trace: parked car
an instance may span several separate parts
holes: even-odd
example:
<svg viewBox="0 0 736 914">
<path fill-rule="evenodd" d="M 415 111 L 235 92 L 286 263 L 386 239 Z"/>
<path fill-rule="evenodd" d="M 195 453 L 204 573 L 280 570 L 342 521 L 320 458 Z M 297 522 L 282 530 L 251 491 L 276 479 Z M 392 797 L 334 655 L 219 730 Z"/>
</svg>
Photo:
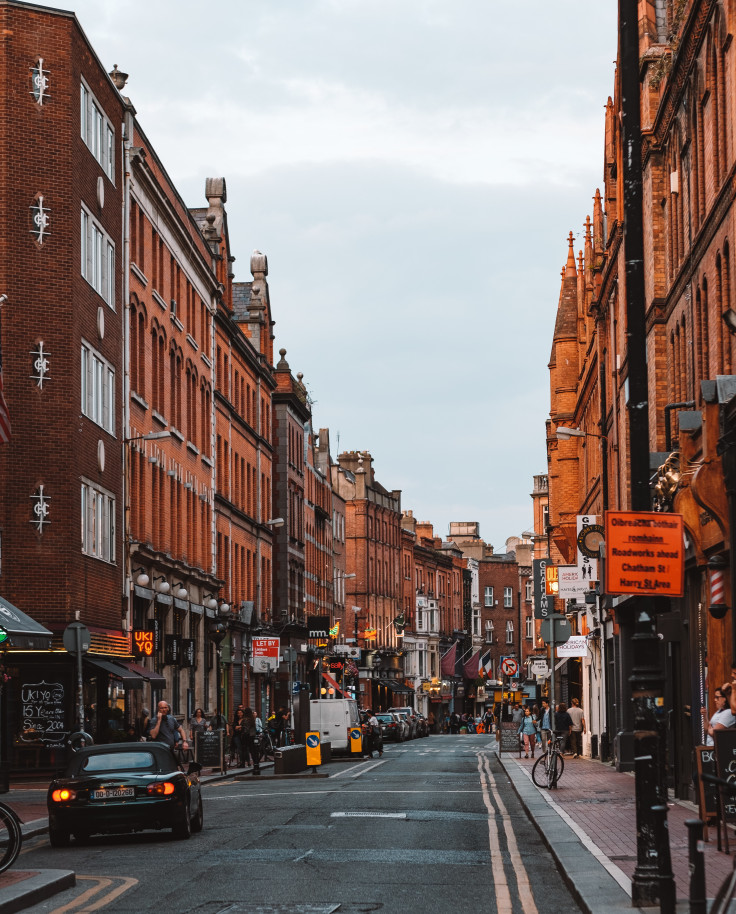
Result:
<svg viewBox="0 0 736 914">
<path fill-rule="evenodd" d="M 200 832 L 203 826 L 203 810 L 199 776 L 201 765 L 191 761 L 185 774 L 173 752 L 166 744 L 157 742 L 127 742 L 86 747 L 72 754 L 63 776 L 52 781 L 48 789 L 49 837 L 52 847 L 68 846 L 71 833 L 80 843 L 97 833 L 121 833 L 153 829 L 171 828 L 176 838 L 188 839 L 192 832 Z"/>
<path fill-rule="evenodd" d="M 405 738 L 408 739 L 412 739 L 416 737 L 417 733 L 416 719 L 413 708 L 403 707 L 401 708 L 392 708 L 391 711 L 396 714 L 400 715 L 405 722 L 407 730 Z"/>
<path fill-rule="evenodd" d="M 398 716 L 390 712 L 376 714 L 376 716 L 380 724 L 384 741 L 393 741 L 398 742 L 403 739 L 404 728 L 403 722 L 399 720 Z"/>
</svg>

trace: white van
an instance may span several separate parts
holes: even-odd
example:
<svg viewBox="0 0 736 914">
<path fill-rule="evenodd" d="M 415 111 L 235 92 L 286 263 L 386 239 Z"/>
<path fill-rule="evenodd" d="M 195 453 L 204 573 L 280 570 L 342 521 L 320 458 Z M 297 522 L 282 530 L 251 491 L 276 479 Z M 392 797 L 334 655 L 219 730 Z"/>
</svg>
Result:
<svg viewBox="0 0 736 914">
<path fill-rule="evenodd" d="M 310 701 L 310 729 L 320 731 L 320 739 L 331 743 L 332 751 L 346 751 L 348 747 L 348 727 L 360 726 L 360 722 L 357 703 L 354 699 L 316 699 Z"/>
</svg>

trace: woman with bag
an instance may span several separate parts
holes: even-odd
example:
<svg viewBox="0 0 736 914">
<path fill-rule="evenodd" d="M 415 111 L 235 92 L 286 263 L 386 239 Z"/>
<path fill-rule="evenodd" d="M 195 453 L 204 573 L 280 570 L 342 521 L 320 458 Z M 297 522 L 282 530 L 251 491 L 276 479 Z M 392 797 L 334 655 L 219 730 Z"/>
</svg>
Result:
<svg viewBox="0 0 736 914">
<path fill-rule="evenodd" d="M 534 758 L 534 748 L 536 740 L 536 721 L 532 716 L 531 709 L 527 706 L 524 710 L 524 716 L 521 721 L 518 732 L 520 738 L 523 738 L 525 753 L 525 758 L 529 758 L 531 753 L 531 758 Z"/>
</svg>

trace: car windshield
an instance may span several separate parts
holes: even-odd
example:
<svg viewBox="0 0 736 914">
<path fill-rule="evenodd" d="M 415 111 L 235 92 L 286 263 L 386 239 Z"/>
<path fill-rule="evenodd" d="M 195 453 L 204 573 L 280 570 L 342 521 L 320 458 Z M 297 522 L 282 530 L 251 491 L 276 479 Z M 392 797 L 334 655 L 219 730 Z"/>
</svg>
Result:
<svg viewBox="0 0 736 914">
<path fill-rule="evenodd" d="M 381 715 L 377 715 L 379 721 L 385 722 L 388 723 L 393 722 L 393 718 L 391 715 L 387 714 L 383 714 Z"/>
<path fill-rule="evenodd" d="M 149 751 L 129 751 L 125 752 L 98 753 L 89 756 L 81 762 L 80 770 L 87 773 L 127 770 L 154 771 L 157 767 L 153 753 Z"/>
</svg>

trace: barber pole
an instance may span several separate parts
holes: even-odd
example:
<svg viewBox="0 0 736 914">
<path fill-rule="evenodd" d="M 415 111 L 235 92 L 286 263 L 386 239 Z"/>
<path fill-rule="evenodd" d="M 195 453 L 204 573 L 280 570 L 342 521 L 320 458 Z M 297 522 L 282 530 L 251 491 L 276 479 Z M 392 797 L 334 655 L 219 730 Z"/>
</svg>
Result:
<svg viewBox="0 0 736 914">
<path fill-rule="evenodd" d="M 723 555 L 714 555 L 708 561 L 709 582 L 710 590 L 710 600 L 709 611 L 712 616 L 717 619 L 723 618 L 728 610 L 728 606 L 724 603 L 725 593 L 725 569 L 727 566 L 727 561 Z"/>
</svg>

